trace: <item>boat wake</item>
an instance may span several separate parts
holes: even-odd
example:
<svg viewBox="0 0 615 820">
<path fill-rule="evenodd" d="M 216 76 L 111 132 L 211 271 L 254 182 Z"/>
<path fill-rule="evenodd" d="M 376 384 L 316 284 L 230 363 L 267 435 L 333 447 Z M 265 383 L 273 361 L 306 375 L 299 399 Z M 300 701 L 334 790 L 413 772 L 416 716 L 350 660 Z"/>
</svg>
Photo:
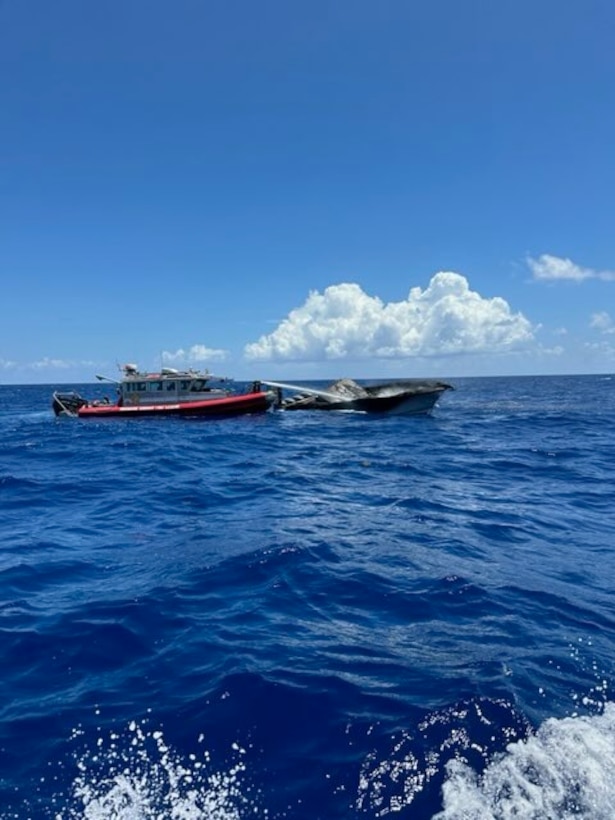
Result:
<svg viewBox="0 0 615 820">
<path fill-rule="evenodd" d="M 615 815 L 615 781 L 611 763 L 615 756 L 615 703 L 607 703 L 599 714 L 548 719 L 535 731 L 524 732 L 511 707 L 504 702 L 476 702 L 455 709 L 432 713 L 412 732 L 395 739 L 393 747 L 383 755 L 372 755 L 364 764 L 355 807 L 359 814 L 380 818 L 398 814 L 435 820 L 577 820 L 611 820 Z M 432 805 L 434 789 L 441 792 L 442 810 L 435 814 L 427 808 Z"/>
<path fill-rule="evenodd" d="M 548 719 L 534 732 L 525 733 L 527 724 L 506 701 L 481 701 L 429 714 L 412 733 L 402 733 L 383 755 L 370 755 L 362 769 L 356 801 L 346 816 L 380 818 L 394 816 L 436 820 L 611 820 L 615 815 L 615 781 L 611 765 L 615 755 L 615 703 L 607 703 L 599 714 Z M 305 814 L 270 811 L 264 791 L 251 785 L 248 773 L 248 750 L 234 742 L 225 765 L 217 768 L 200 735 L 198 753 L 178 754 L 166 740 L 162 730 L 151 729 L 147 720 L 130 722 L 123 730 L 107 732 L 86 743 L 84 730 L 76 729 L 72 737 L 74 774 L 64 790 L 53 795 L 51 813 L 40 814 L 40 805 L 27 800 L 20 813 L 0 814 L 0 818 L 43 816 L 59 820 L 230 820 L 241 820 L 247 817 L 301 817 Z M 441 810 L 433 814 L 434 789 L 441 794 Z"/>
<path fill-rule="evenodd" d="M 447 777 L 443 786 L 444 810 L 435 816 L 440 820 L 503 820 L 514 817 L 520 820 L 565 820 L 579 817 L 594 820 L 611 820 L 615 815 L 615 779 L 611 764 L 615 756 L 615 704 L 608 703 L 601 715 L 546 720 L 534 735 L 509 745 L 504 755 L 497 758 L 479 775 L 468 765 L 458 760 L 451 761 L 447 767 Z"/>
</svg>

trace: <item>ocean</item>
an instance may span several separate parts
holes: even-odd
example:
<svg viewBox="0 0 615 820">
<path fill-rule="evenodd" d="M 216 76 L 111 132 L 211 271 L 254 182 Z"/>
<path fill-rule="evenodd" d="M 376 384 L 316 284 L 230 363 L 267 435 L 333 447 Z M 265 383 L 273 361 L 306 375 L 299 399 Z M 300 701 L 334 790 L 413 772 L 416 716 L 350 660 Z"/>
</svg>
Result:
<svg viewBox="0 0 615 820">
<path fill-rule="evenodd" d="M 458 378 L 429 417 L 379 418 L 359 414 L 275 413 L 226 419 L 55 419 L 50 409 L 52 386 L 0 386 L 0 818 L 47 819 L 353 820 L 359 818 L 464 820 L 578 818 L 613 820 L 615 811 L 615 376 Z M 90 397 L 103 387 L 75 385 Z"/>
</svg>

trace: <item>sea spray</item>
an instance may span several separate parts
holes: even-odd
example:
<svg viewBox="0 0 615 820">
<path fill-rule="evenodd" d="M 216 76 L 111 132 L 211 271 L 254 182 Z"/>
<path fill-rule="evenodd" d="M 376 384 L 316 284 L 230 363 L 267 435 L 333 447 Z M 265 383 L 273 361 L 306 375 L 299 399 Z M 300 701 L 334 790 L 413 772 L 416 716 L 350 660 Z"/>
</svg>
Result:
<svg viewBox="0 0 615 820">
<path fill-rule="evenodd" d="M 441 784 L 446 765 L 449 761 L 462 760 L 478 768 L 483 768 L 494 753 L 505 748 L 511 741 L 527 735 L 530 730 L 529 724 L 508 701 L 501 700 L 478 700 L 459 704 L 453 707 L 428 713 L 412 730 L 402 731 L 387 744 L 367 757 L 361 771 L 355 808 L 360 812 L 375 817 L 385 817 L 409 808 L 416 810 L 427 792 L 433 793 Z"/>
<path fill-rule="evenodd" d="M 245 759 L 246 750 L 234 743 L 232 749 L 233 762 L 220 772 L 213 769 L 210 751 L 205 750 L 182 757 L 166 743 L 162 729 L 149 729 L 145 720 L 140 723 L 132 720 L 123 732 L 110 732 L 107 736 L 99 735 L 93 748 L 80 749 L 75 755 L 77 772 L 66 808 L 56 814 L 55 820 L 182 820 L 202 818 L 209 820 L 239 820 L 249 811 L 251 816 L 260 816 L 259 808 L 244 780 L 246 769 Z M 73 739 L 78 740 L 82 735 L 81 729 L 73 732 Z"/>
</svg>

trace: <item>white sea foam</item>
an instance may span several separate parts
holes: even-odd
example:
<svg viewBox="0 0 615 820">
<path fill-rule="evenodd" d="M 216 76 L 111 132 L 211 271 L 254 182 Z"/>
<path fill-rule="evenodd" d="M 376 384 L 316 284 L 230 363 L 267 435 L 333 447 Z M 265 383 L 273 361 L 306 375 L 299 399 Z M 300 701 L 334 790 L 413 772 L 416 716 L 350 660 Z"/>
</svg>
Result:
<svg viewBox="0 0 615 820">
<path fill-rule="evenodd" d="M 435 800 L 439 782 L 444 774 L 442 789 L 442 809 L 433 820 L 601 820 L 613 820 L 615 816 L 615 704 L 587 697 L 580 700 L 592 708 L 592 714 L 547 719 L 535 732 L 513 720 L 514 711 L 510 709 L 508 722 L 505 702 L 471 703 L 464 706 L 432 713 L 412 732 L 401 733 L 385 755 L 373 753 L 365 761 L 359 781 L 356 808 L 375 817 L 387 817 L 408 809 L 417 799 Z M 501 709 L 499 716 L 493 711 L 494 705 Z"/>
<path fill-rule="evenodd" d="M 455 759 L 447 765 L 447 778 L 443 786 L 443 811 L 437 815 L 438 820 L 565 820 L 569 818 L 589 820 L 611 820 L 615 815 L 615 704 L 609 702 L 600 715 L 546 720 L 534 735 L 509 745 L 505 753 L 492 761 L 481 775 L 477 775 L 467 764 Z"/>
<path fill-rule="evenodd" d="M 213 771 L 209 751 L 189 755 L 187 760 L 179 757 L 166 743 L 162 731 L 147 729 L 145 724 L 131 723 L 124 732 L 98 737 L 95 749 L 77 755 L 78 773 L 68 800 L 68 807 L 56 813 L 55 820 L 177 820 L 238 820 L 247 815 L 262 816 L 243 779 L 246 768 L 244 760 L 245 750 L 233 743 L 232 752 L 235 761 L 224 771 Z"/>
</svg>

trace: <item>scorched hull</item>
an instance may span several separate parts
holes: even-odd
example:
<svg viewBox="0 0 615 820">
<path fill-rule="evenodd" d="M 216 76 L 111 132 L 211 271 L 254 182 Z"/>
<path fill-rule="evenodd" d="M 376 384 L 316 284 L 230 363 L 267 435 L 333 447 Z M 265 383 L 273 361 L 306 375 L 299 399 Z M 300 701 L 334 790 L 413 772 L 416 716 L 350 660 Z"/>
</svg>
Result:
<svg viewBox="0 0 615 820">
<path fill-rule="evenodd" d="M 322 391 L 313 389 L 281 400 L 279 404 L 281 409 L 291 411 L 305 410 L 334 411 L 350 411 L 374 414 L 395 415 L 418 415 L 430 413 L 441 396 L 446 390 L 453 389 L 448 384 L 431 380 L 408 380 L 363 386 L 349 379 L 342 379 Z M 275 386 L 274 382 L 266 383 Z"/>
</svg>

